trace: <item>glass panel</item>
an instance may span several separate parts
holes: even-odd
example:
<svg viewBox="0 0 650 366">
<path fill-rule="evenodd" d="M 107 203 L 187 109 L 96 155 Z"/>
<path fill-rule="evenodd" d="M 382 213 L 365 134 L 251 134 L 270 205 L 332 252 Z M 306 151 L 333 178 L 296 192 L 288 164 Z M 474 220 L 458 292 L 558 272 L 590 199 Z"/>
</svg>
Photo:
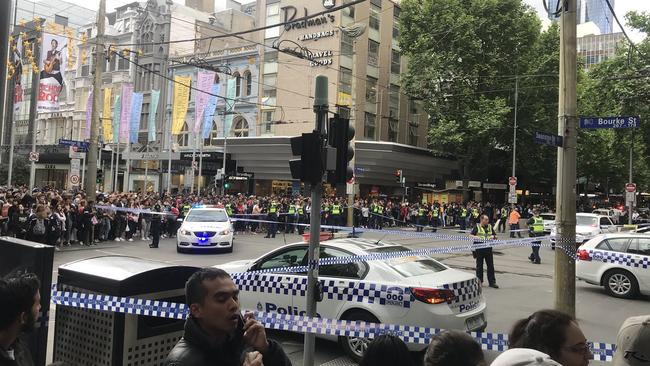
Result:
<svg viewBox="0 0 650 366">
<path fill-rule="evenodd" d="M 263 260 L 257 269 L 267 269 L 287 267 L 294 266 L 298 266 L 302 264 L 304 258 L 307 253 L 307 247 L 302 247 L 298 248 L 293 248 L 279 253 L 269 258 Z"/>
</svg>

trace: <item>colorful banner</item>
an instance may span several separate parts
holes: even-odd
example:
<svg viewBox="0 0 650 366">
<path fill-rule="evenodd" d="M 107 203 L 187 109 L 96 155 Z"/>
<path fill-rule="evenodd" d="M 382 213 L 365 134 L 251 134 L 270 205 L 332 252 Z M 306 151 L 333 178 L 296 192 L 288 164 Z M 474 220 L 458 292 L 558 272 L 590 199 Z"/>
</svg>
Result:
<svg viewBox="0 0 650 366">
<path fill-rule="evenodd" d="M 213 122 L 216 109 L 217 105 L 217 96 L 220 92 L 220 84 L 213 84 L 211 90 L 211 94 L 208 99 L 206 107 L 204 113 L 202 136 L 205 139 L 210 138 L 210 134 L 212 130 Z"/>
<path fill-rule="evenodd" d="M 11 63 L 10 68 L 12 72 L 12 76 L 11 77 L 14 83 L 14 100 L 13 109 L 14 113 L 18 113 L 22 104 L 23 100 L 22 75 L 23 75 L 23 60 L 22 62 L 23 51 L 22 36 L 15 37 L 11 43 L 10 50 L 11 54 L 10 61 Z"/>
<path fill-rule="evenodd" d="M 113 139 L 113 133 L 111 119 L 111 108 L 110 108 L 112 96 L 112 88 L 105 88 L 103 97 L 102 122 L 103 139 L 104 143 L 110 143 Z"/>
<path fill-rule="evenodd" d="M 236 82 L 237 82 L 236 78 L 230 78 L 227 83 L 226 108 L 224 124 L 224 136 L 229 136 L 229 132 L 232 124 L 233 118 L 234 113 L 233 112 L 235 104 L 236 88 Z"/>
<path fill-rule="evenodd" d="M 148 142 L 156 142 L 156 123 L 155 119 L 156 117 L 159 100 L 160 94 L 160 90 L 151 90 L 151 100 L 149 106 L 148 124 L 147 128 L 148 132 Z"/>
<path fill-rule="evenodd" d="M 137 143 L 138 139 L 138 135 L 140 128 L 143 98 L 143 93 L 133 93 L 132 98 L 131 110 L 130 114 L 129 143 Z"/>
<path fill-rule="evenodd" d="M 191 76 L 174 76 L 173 108 L 172 113 L 172 135 L 178 135 L 182 129 L 184 124 L 189 102 L 191 80 Z"/>
<path fill-rule="evenodd" d="M 119 134 L 120 120 L 121 104 L 120 95 L 118 95 L 115 100 L 113 108 L 112 131 L 112 135 L 113 143 L 119 143 Z"/>
<path fill-rule="evenodd" d="M 62 89 L 64 82 L 65 63 L 67 48 L 66 37 L 47 33 L 42 33 L 43 40 L 41 54 L 39 87 L 37 99 L 37 110 L 39 113 L 46 112 L 55 112 L 59 111 L 59 95 Z"/>
<path fill-rule="evenodd" d="M 195 124 L 193 129 L 194 133 L 199 133 L 201 130 L 204 112 L 206 105 L 207 101 L 210 96 L 208 93 L 213 85 L 215 73 L 213 72 L 204 72 L 200 71 L 197 75 L 197 88 L 195 100 Z"/>
<path fill-rule="evenodd" d="M 86 104 L 86 116 L 85 137 L 86 139 L 90 139 L 91 122 L 93 103 L 93 91 L 90 91 L 88 95 L 87 101 Z"/>
<path fill-rule="evenodd" d="M 122 84 L 121 107 L 120 123 L 119 132 L 119 139 L 124 142 L 128 141 L 129 135 L 129 125 L 131 114 L 131 108 L 133 93 L 133 84 Z"/>
</svg>

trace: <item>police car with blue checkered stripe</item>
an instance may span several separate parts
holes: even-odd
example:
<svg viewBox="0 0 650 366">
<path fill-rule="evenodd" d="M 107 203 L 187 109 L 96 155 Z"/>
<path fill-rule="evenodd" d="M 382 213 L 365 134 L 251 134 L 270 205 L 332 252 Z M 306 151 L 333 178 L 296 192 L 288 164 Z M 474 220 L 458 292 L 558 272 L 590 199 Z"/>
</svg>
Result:
<svg viewBox="0 0 650 366">
<path fill-rule="evenodd" d="M 587 283 L 602 286 L 609 295 L 621 298 L 633 298 L 640 294 L 650 295 L 650 235 L 639 233 L 622 233 L 618 234 L 609 234 L 597 236 L 579 247 L 577 255 L 576 270 L 576 276 Z"/>
<path fill-rule="evenodd" d="M 232 223 L 225 209 L 213 206 L 201 205 L 195 205 L 188 212 L 177 232 L 177 252 L 181 253 L 190 252 L 204 252 L 208 251 L 213 252 L 218 251 L 229 252 L 233 252 L 233 228 Z"/>
<path fill-rule="evenodd" d="M 358 320 L 376 323 L 419 326 L 443 329 L 458 329 L 470 331 L 484 330 L 487 324 L 486 315 L 486 304 L 482 294 L 481 284 L 474 275 L 448 267 L 427 255 L 398 256 L 394 253 L 410 250 L 399 245 L 356 238 L 348 238 L 320 242 L 320 253 L 319 279 L 323 287 L 323 299 L 317 306 L 318 316 L 329 319 L 344 320 Z M 299 316 L 305 315 L 308 249 L 308 243 L 295 243 L 278 248 L 257 259 L 231 262 L 218 267 L 235 274 L 233 278 L 240 289 L 241 308 Z M 367 348 L 367 339 L 349 336 L 330 339 L 339 341 L 344 350 L 354 359 L 359 360 Z M 385 260 L 351 261 L 343 257 L 374 255 Z M 276 273 L 279 268 L 302 266 L 296 273 Z M 409 348 L 414 351 L 424 349 L 427 345 L 410 343 Z"/>
</svg>

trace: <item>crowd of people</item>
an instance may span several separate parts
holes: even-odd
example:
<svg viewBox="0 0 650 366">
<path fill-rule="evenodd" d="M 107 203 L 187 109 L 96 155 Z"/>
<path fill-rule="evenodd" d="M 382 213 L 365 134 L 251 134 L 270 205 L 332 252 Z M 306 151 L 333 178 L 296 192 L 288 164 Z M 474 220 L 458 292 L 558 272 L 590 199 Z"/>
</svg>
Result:
<svg viewBox="0 0 650 366">
<path fill-rule="evenodd" d="M 184 365 L 203 366 L 221 365 L 228 366 L 291 366 L 291 361 L 280 344 L 268 338 L 264 328 L 251 313 L 241 314 L 238 289 L 228 273 L 218 268 L 203 268 L 194 273 L 187 281 L 185 288 L 185 301 L 190 313 L 185 323 L 183 336 L 172 349 L 163 364 L 167 366 L 180 366 Z M 586 366 L 593 358 L 590 345 L 575 318 L 557 310 L 540 310 L 523 319 L 516 321 L 508 335 L 509 349 L 492 361 L 491 366 Z M 0 280 L 0 365 L 34 366 L 30 351 L 19 336 L 34 330 L 41 305 L 40 282 L 35 274 L 23 273 L 8 276 Z M 480 344 L 465 331 L 447 330 L 432 336 L 423 361 L 424 366 L 486 366 L 487 362 Z M 627 318 L 619 330 L 613 362 L 613 366 L 639 366 L 647 364 L 650 353 L 650 315 Z M 405 343 L 395 335 L 389 333 L 375 337 L 369 345 L 360 362 L 360 366 L 413 366 L 414 360 Z M 66 366 L 65 361 L 58 360 L 55 365 Z"/>
</svg>

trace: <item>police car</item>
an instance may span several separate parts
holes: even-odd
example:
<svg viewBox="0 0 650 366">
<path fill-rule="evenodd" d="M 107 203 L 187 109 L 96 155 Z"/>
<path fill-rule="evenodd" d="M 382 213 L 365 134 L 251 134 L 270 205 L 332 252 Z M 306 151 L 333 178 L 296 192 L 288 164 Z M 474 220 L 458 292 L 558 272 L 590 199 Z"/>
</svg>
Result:
<svg viewBox="0 0 650 366">
<path fill-rule="evenodd" d="M 622 298 L 633 298 L 640 294 L 650 295 L 650 238 L 647 234 L 629 233 L 613 234 L 601 235 L 591 240 L 579 247 L 577 255 L 578 259 L 576 263 L 576 277 L 588 283 L 604 287 L 606 292 L 612 296 Z"/>
<path fill-rule="evenodd" d="M 329 319 L 344 320 L 359 320 L 376 323 L 404 325 L 473 331 L 483 330 L 487 327 L 486 306 L 479 280 L 472 274 L 450 268 L 431 257 L 419 255 L 349 263 L 344 259 L 335 264 L 321 265 L 319 269 L 319 279 L 323 285 L 323 300 L 317 304 L 318 316 Z M 291 315 L 304 315 L 306 307 L 306 273 L 245 273 L 253 271 L 271 271 L 282 267 L 306 266 L 308 258 L 308 243 L 296 243 L 281 247 L 257 259 L 238 261 L 216 266 L 232 274 L 241 291 L 240 300 L 242 308 Z M 349 238 L 320 242 L 320 259 L 335 260 L 341 257 L 390 254 L 410 250 L 402 246 L 355 238 Z M 357 361 L 361 358 L 367 346 L 367 339 L 352 336 L 342 337 L 322 336 L 327 339 L 338 340 L 345 352 Z M 423 350 L 427 345 L 409 343 L 409 348 L 414 351 Z"/>
<path fill-rule="evenodd" d="M 579 245 L 591 239 L 600 234 L 617 232 L 617 228 L 609 217 L 607 216 L 590 213 L 576 213 L 576 243 Z M 557 228 L 554 226 L 551 230 L 550 239 L 551 243 L 555 246 L 557 232 Z"/>
<path fill-rule="evenodd" d="M 195 206 L 190 209 L 177 232 L 177 252 L 193 252 L 220 251 L 233 252 L 233 229 L 231 221 L 225 209 L 208 206 Z"/>
</svg>

